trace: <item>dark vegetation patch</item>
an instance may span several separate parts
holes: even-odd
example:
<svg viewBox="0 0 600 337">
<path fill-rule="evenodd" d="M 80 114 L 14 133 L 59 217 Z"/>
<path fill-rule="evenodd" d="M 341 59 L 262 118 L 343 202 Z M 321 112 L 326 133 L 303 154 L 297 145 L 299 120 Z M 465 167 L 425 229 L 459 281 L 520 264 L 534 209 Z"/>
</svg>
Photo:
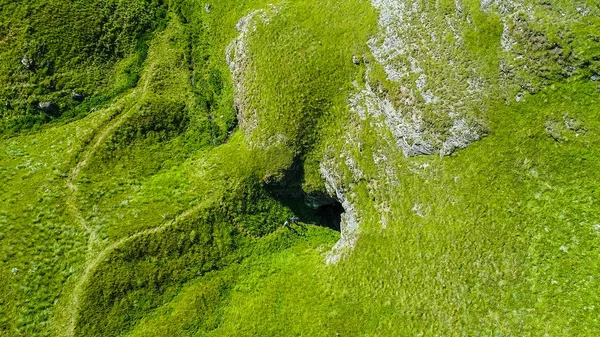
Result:
<svg viewBox="0 0 600 337">
<path fill-rule="evenodd" d="M 315 216 L 318 220 L 318 224 L 329 228 L 339 232 L 341 231 L 341 216 L 345 211 L 341 203 L 337 200 L 333 200 L 332 203 L 320 206 L 315 210 Z"/>
<path fill-rule="evenodd" d="M 145 60 L 146 71 L 140 74 L 143 82 L 136 89 L 133 99 L 126 102 L 127 107 L 123 113 L 129 114 L 125 120 L 100 148 L 94 167 L 101 171 L 117 166 L 131 177 L 147 176 L 183 160 L 200 149 L 222 144 L 227 141 L 237 124 L 236 112 L 231 103 L 231 87 L 227 85 L 229 80 L 228 73 L 221 54 L 217 53 L 209 38 L 204 18 L 195 11 L 188 8 L 193 5 L 186 2 L 170 4 L 169 24 L 159 33 L 155 33 L 152 49 L 157 50 Z"/>
<path fill-rule="evenodd" d="M 106 145 L 107 152 L 114 152 L 122 145 L 132 144 L 137 140 L 145 140 L 147 139 L 151 142 L 158 142 L 167 141 L 175 137 L 181 133 L 189 123 L 189 117 L 186 111 L 186 107 L 184 102 L 176 101 L 170 101 L 166 99 L 158 99 L 145 102 L 141 105 L 133 118 L 127 120 L 111 137 Z"/>
<path fill-rule="evenodd" d="M 35 129 L 53 120 L 67 120 L 87 114 L 92 107 L 101 105 L 137 83 L 152 31 L 165 26 L 166 5 L 160 0 L 147 1 L 143 0 L 129 1 L 114 0 L 106 1 L 67 1 L 44 0 L 33 2 L 3 1 L 0 5 L 0 80 L 3 84 L 0 88 L 0 132 L 8 135 L 26 129 Z M 39 102 L 52 102 L 56 108 L 51 113 L 40 108 Z"/>
<path fill-rule="evenodd" d="M 210 144 L 219 145 L 226 141 L 237 125 L 236 112 L 232 104 L 233 96 L 228 68 L 224 62 L 223 50 L 216 45 L 218 34 L 225 33 L 217 31 L 218 27 L 214 27 L 212 23 L 208 22 L 205 14 L 198 10 L 197 4 L 186 1 L 181 1 L 171 5 L 173 10 L 184 25 L 185 36 L 188 41 L 186 45 L 186 59 L 190 73 L 190 83 L 194 94 L 195 106 L 209 118 L 203 123 L 190 125 L 194 133 L 201 133 L 209 137 Z"/>
<path fill-rule="evenodd" d="M 597 16 L 589 15 L 574 17 L 566 14 L 559 20 L 552 20 L 552 16 L 558 9 L 551 5 L 537 7 L 536 20 L 530 20 L 525 13 L 518 14 L 514 23 L 510 28 L 516 43 L 513 48 L 517 54 L 502 71 L 516 75 L 523 90 L 533 94 L 553 83 L 568 80 L 588 80 L 596 73 L 600 71 L 600 33 L 596 28 L 600 20 Z"/>
</svg>

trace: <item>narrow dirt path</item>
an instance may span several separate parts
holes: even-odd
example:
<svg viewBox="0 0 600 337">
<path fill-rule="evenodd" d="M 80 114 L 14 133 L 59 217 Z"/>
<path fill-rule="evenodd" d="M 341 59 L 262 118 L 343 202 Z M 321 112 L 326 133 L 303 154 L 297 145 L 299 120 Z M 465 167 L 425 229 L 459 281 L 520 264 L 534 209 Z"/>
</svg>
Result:
<svg viewBox="0 0 600 337">
<path fill-rule="evenodd" d="M 83 168 L 86 167 L 89 160 L 103 143 L 109 135 L 125 121 L 131 109 L 127 109 L 117 114 L 117 117 L 111 116 L 110 119 L 99 134 L 92 139 L 91 145 L 85 149 L 81 158 L 73 168 L 69 174 L 66 183 L 68 190 L 66 201 L 67 208 L 73 217 L 77 222 L 85 231 L 88 237 L 86 259 L 87 263 L 84 272 L 76 285 L 72 295 L 71 305 L 69 307 L 69 318 L 67 330 L 67 336 L 74 336 L 75 330 L 75 322 L 79 306 L 79 294 L 81 291 L 82 280 L 87 276 L 102 257 L 102 252 L 94 257 L 92 257 L 93 247 L 98 244 L 98 236 L 96 232 L 85 219 L 79 210 L 77 200 L 77 186 L 76 181 Z M 111 245 L 104 250 L 108 249 Z"/>
<path fill-rule="evenodd" d="M 128 111 L 124 111 L 119 114 L 117 118 L 109 121 L 100 134 L 95 137 L 92 141 L 93 144 L 85 150 L 81 159 L 71 171 L 68 176 L 66 182 L 69 192 L 66 199 L 66 204 L 71 214 L 77 221 L 80 226 L 84 229 L 88 236 L 88 254 L 90 254 L 93 246 L 98 240 L 96 231 L 89 225 L 77 207 L 77 203 L 76 196 L 78 188 L 76 184 L 76 181 L 79 176 L 81 171 L 87 164 L 91 157 L 104 142 L 109 135 L 118 127 L 123 123 L 128 115 Z"/>
<path fill-rule="evenodd" d="M 203 206 L 200 204 L 191 208 L 177 216 L 177 217 L 151 229 L 143 230 L 127 237 L 122 238 L 110 244 L 99 252 L 94 254 L 93 248 L 99 243 L 96 231 L 89 224 L 85 219 L 78 207 L 77 198 L 77 187 L 76 182 L 81 172 L 87 165 L 90 159 L 111 133 L 123 123 L 129 115 L 132 109 L 126 109 L 108 122 L 101 131 L 90 143 L 92 144 L 84 151 L 79 161 L 70 172 L 66 182 L 69 192 L 66 199 L 67 208 L 71 214 L 88 235 L 86 266 L 83 272 L 77 281 L 73 289 L 71 301 L 68 311 L 69 318 L 66 330 L 66 336 L 73 337 L 75 333 L 77 318 L 80 308 L 80 299 L 85 286 L 93 272 L 103 260 L 113 251 L 117 248 L 141 236 L 160 232 L 172 225 L 187 218 Z M 135 95 L 134 91 L 131 95 Z"/>
</svg>

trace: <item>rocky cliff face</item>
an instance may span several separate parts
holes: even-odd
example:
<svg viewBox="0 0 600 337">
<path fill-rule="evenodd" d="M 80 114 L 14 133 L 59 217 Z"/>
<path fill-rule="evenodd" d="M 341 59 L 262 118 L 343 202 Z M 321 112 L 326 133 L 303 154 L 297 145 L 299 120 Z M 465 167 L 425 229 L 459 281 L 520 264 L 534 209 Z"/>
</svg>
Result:
<svg viewBox="0 0 600 337">
<path fill-rule="evenodd" d="M 387 144 L 391 141 L 396 146 L 371 150 L 379 153 L 369 159 L 370 165 L 386 163 L 394 148 L 408 157 L 428 155 L 448 156 L 483 138 L 489 133 L 488 116 L 492 101 L 504 99 L 507 104 L 518 103 L 527 95 L 535 94 L 557 80 L 576 78 L 593 79 L 599 66 L 591 47 L 574 38 L 580 22 L 590 22 L 598 18 L 598 8 L 583 2 L 577 6 L 523 1 L 483 1 L 479 3 L 457 0 L 434 4 L 396 0 L 373 0 L 372 5 L 379 13 L 377 32 L 366 43 L 369 52 L 353 56 L 352 62 L 363 71 L 348 94 L 347 107 L 351 124 L 345 126 L 374 132 L 379 141 Z M 251 68 L 252 58 L 249 48 L 258 22 L 268 23 L 268 17 L 278 15 L 277 10 L 258 10 L 241 19 L 236 27 L 241 35 L 228 46 L 227 57 L 234 81 L 235 100 L 242 129 L 250 135 L 256 131 L 271 141 L 259 145 L 266 148 L 285 143 L 289 136 L 283 133 L 272 134 L 260 127 L 261 111 L 250 107 L 245 87 L 254 87 L 255 69 Z M 361 166 L 365 165 L 360 152 L 351 150 L 360 148 L 364 140 L 346 134 L 330 159 L 322 158 L 319 172 L 330 195 L 339 199 L 348 211 L 342 220 L 342 239 L 336 248 L 355 245 L 359 226 L 357 211 L 348 192 L 365 178 Z M 378 179 L 394 180 L 394 172 L 388 168 Z M 386 209 L 388 201 L 381 201 L 375 208 Z M 327 260 L 336 262 L 340 255 L 334 255 Z M 420 207 L 415 203 L 416 212 L 420 214 Z M 332 158 L 340 157 L 339 164 Z M 380 222 L 386 223 L 383 214 Z"/>
</svg>

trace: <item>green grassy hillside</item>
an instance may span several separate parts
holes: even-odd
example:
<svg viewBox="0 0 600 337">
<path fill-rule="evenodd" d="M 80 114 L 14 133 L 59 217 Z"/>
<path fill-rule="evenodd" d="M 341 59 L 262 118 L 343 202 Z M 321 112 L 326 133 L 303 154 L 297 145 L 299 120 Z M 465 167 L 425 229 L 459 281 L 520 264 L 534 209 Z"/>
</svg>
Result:
<svg viewBox="0 0 600 337">
<path fill-rule="evenodd" d="M 135 85 L 142 67 L 152 31 L 165 25 L 166 5 L 159 1 L 80 1 L 66 2 L 49 0 L 23 3 L 6 0 L 0 3 L 0 43 L 1 49 L 0 80 L 3 84 L 0 90 L 0 130 L 7 135 L 22 130 L 37 129 L 46 123 L 57 120 L 67 120 L 84 116 L 94 107 L 107 103 L 125 90 Z M 44 108 L 40 103 L 50 103 Z"/>
<path fill-rule="evenodd" d="M 0 336 L 597 336 L 600 332 L 600 208 L 599 203 L 600 123 L 600 7 L 595 1 L 473 0 L 407 2 L 403 0 L 249 1 L 37 1 L 25 3 L 0 0 L 0 275 Z M 286 228 L 283 223 L 296 214 L 301 221 Z"/>
</svg>

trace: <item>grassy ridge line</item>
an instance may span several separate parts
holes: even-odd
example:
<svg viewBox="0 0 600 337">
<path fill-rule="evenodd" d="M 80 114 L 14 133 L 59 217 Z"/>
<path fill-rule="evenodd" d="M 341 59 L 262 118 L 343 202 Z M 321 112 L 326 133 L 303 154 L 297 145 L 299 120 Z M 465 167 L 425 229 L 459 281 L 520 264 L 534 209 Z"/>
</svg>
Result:
<svg viewBox="0 0 600 337">
<path fill-rule="evenodd" d="M 102 261 L 110 253 L 126 243 L 144 235 L 148 235 L 158 233 L 179 222 L 184 220 L 193 214 L 193 213 L 202 208 L 203 204 L 201 203 L 198 205 L 189 209 L 178 216 L 174 219 L 166 222 L 158 227 L 142 231 L 127 237 L 121 239 L 111 244 L 105 248 L 92 259 L 87 265 L 79 281 L 76 285 L 73 291 L 72 313 L 67 330 L 67 336 L 71 337 L 75 336 L 78 310 L 80 306 L 79 299 L 82 290 L 89 281 L 90 276 L 94 270 Z"/>
<path fill-rule="evenodd" d="M 136 105 L 124 108 L 119 105 L 126 104 L 131 100 L 135 104 L 136 100 L 140 93 L 150 92 L 148 87 L 151 82 L 150 75 L 156 64 L 151 64 L 150 69 L 147 70 L 143 79 L 144 84 L 142 88 L 137 88 L 130 93 L 113 103 L 107 110 L 113 109 L 116 111 L 110 115 L 110 119 L 102 130 L 92 139 L 93 144 L 85 149 L 78 162 L 72 169 L 69 174 L 66 184 L 70 192 L 67 196 L 67 205 L 72 215 L 86 232 L 89 236 L 88 243 L 88 255 L 93 252 L 94 245 L 98 240 L 97 234 L 85 219 L 79 210 L 76 194 L 79 189 L 75 182 L 79 177 L 81 172 L 88 164 L 88 162 L 110 135 L 129 118 L 135 110 Z M 77 295 L 74 301 L 78 302 Z"/>
<path fill-rule="evenodd" d="M 183 174 L 182 166 L 191 169 L 189 159 L 212 147 L 209 134 L 215 127 L 207 118 L 202 95 L 192 91 L 191 71 L 187 51 L 190 45 L 187 25 L 175 15 L 169 14 L 169 25 L 155 37 L 151 43 L 141 80 L 132 94 L 123 100 L 129 116 L 112 131 L 89 157 L 87 165 L 81 168 L 77 197 L 81 211 L 90 224 L 95 227 L 101 240 L 115 240 L 158 225 L 162 222 L 161 216 L 165 217 L 184 211 L 195 198 L 193 190 L 186 184 L 192 179 L 189 173 Z"/>
</svg>

